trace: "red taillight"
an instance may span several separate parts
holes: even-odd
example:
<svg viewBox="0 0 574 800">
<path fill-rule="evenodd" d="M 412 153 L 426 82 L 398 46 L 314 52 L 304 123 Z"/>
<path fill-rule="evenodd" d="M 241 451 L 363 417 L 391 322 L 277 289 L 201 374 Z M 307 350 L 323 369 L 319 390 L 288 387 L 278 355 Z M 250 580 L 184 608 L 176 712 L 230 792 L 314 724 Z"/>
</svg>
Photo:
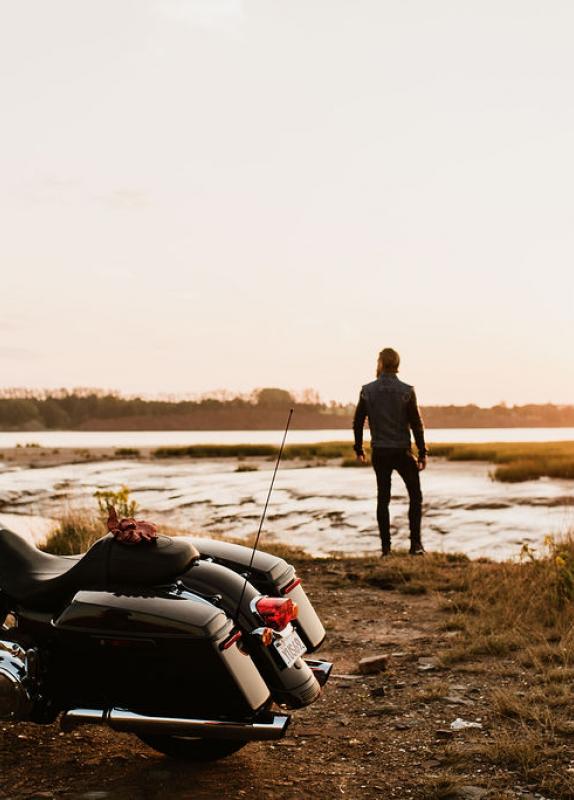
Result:
<svg viewBox="0 0 574 800">
<path fill-rule="evenodd" d="M 297 604 L 288 598 L 262 597 L 256 603 L 257 611 L 264 621 L 266 625 L 276 630 L 282 630 L 293 620 L 297 618 L 298 609 Z"/>
<path fill-rule="evenodd" d="M 219 646 L 221 650 L 226 650 L 241 639 L 242 635 L 241 631 L 236 631 L 238 632 L 233 633 L 223 642 Z"/>
<path fill-rule="evenodd" d="M 300 585 L 302 581 L 301 580 L 300 578 L 295 577 L 295 578 L 281 590 L 283 594 L 287 594 Z"/>
</svg>

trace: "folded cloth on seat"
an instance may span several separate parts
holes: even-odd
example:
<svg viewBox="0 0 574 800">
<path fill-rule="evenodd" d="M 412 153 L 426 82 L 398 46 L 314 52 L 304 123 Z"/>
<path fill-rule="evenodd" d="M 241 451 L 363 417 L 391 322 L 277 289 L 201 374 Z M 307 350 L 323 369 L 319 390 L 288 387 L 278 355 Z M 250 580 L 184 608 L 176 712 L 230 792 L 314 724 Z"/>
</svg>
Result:
<svg viewBox="0 0 574 800">
<path fill-rule="evenodd" d="M 124 518 L 118 520 L 117 513 L 114 506 L 110 506 L 107 524 L 108 529 L 118 541 L 128 544 L 138 544 L 144 542 L 151 542 L 157 539 L 157 525 L 143 520 L 138 520 L 131 518 Z"/>
</svg>

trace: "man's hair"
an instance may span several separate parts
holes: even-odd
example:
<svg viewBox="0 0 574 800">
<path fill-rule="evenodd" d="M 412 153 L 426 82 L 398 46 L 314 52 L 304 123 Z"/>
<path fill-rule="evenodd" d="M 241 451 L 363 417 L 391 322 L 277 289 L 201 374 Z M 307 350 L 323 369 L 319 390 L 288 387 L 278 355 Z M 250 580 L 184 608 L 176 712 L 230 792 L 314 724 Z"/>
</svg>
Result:
<svg viewBox="0 0 574 800">
<path fill-rule="evenodd" d="M 388 372 L 398 372 L 400 361 L 400 357 L 398 352 L 391 348 L 384 348 L 379 354 L 379 358 L 383 371 Z"/>
</svg>

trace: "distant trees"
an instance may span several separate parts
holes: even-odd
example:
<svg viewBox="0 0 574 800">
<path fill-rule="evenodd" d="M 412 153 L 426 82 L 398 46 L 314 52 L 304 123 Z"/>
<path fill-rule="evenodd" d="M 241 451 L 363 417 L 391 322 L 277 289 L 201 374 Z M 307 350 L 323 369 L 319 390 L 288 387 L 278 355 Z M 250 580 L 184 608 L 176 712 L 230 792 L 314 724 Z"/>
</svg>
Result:
<svg viewBox="0 0 574 800">
<path fill-rule="evenodd" d="M 103 430 L 139 430 L 186 429 L 191 430 L 274 429 L 283 427 L 286 408 L 294 407 L 296 412 L 292 426 L 302 428 L 350 428 L 354 406 L 332 402 L 326 405 L 312 389 L 295 396 L 287 390 L 275 387 L 264 387 L 246 395 L 234 395 L 222 389 L 216 395 L 190 399 L 145 399 L 138 397 L 124 397 L 116 393 L 92 389 L 45 391 L 0 390 L 0 430 L 68 429 Z M 484 427 L 549 427 L 574 426 L 574 406 L 561 406 L 549 404 L 532 404 L 521 406 L 497 405 L 488 409 L 470 404 L 463 406 L 423 406 L 422 413 L 427 428 Z"/>
<path fill-rule="evenodd" d="M 256 391 L 256 399 L 257 405 L 266 408 L 286 408 L 291 407 L 294 403 L 294 399 L 288 391 L 278 388 L 263 388 Z"/>
<path fill-rule="evenodd" d="M 5 398 L 0 400 L 0 424 L 5 426 L 14 428 L 34 422 L 41 422 L 40 415 L 37 406 L 36 401 L 22 398 Z"/>
</svg>

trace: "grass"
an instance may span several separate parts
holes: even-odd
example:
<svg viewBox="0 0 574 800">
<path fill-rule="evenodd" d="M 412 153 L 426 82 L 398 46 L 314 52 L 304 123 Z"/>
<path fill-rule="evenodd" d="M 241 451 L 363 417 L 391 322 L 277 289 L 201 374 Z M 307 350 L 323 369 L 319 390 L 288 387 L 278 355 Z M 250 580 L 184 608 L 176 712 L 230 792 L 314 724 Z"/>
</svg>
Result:
<svg viewBox="0 0 574 800">
<path fill-rule="evenodd" d="M 96 513 L 84 510 L 71 510 L 64 513 L 57 528 L 51 533 L 39 548 L 44 551 L 56 555 L 73 555 L 85 552 L 98 539 L 105 535 L 107 531 L 100 516 Z"/>
<path fill-rule="evenodd" d="M 398 554 L 378 562 L 365 560 L 335 578 L 335 586 L 344 581 L 404 593 L 419 585 L 426 588 L 425 604 L 434 601 L 445 622 L 438 628 L 450 634 L 441 639 L 435 656 L 442 671 L 414 688 L 409 700 L 416 708 L 425 703 L 439 707 L 456 677 L 464 683 L 470 675 L 476 675 L 487 704 L 483 733 L 456 739 L 446 745 L 439 775 L 430 775 L 422 796 L 432 798 L 454 798 L 462 784 L 526 785 L 554 800 L 574 800 L 574 772 L 570 772 L 574 731 L 574 534 L 557 541 L 548 538 L 540 554 L 525 548 L 520 562 L 470 561 L 463 557 L 429 554 L 423 559 L 409 559 Z M 500 792 L 489 797 L 507 796 Z"/>
<path fill-rule="evenodd" d="M 114 455 L 118 457 L 133 458 L 139 457 L 141 454 L 139 449 L 135 448 L 125 447 L 121 447 L 123 448 L 118 448 L 114 451 Z"/>
<path fill-rule="evenodd" d="M 156 458 L 198 458 L 245 457 L 266 456 L 276 457 L 279 451 L 279 446 L 264 444 L 211 444 L 207 445 L 198 445 L 167 447 L 161 447 L 153 451 L 152 455 Z M 352 444 L 344 442 L 325 442 L 325 443 L 285 445 L 282 457 L 286 460 L 301 459 L 310 460 L 319 458 L 326 459 L 337 459 L 353 456 Z"/>
<path fill-rule="evenodd" d="M 544 476 L 553 478 L 574 479 L 574 441 L 557 442 L 453 444 L 431 444 L 431 455 L 453 461 L 474 461 L 489 462 L 495 465 L 492 476 L 496 481 L 515 482 L 537 479 Z M 152 452 L 155 458 L 193 458 L 264 457 L 275 458 L 279 450 L 278 446 L 241 444 L 233 445 L 214 444 L 177 447 L 161 447 Z M 283 455 L 284 460 L 327 460 L 339 459 L 342 467 L 359 467 L 363 466 L 355 457 L 351 442 L 324 442 L 323 443 L 286 445 Z"/>
<path fill-rule="evenodd" d="M 448 620 L 456 620 L 454 640 L 441 654 L 442 665 L 459 670 L 467 665 L 475 670 L 482 664 L 489 674 L 497 673 L 500 677 L 489 690 L 489 701 L 493 716 L 488 735 L 477 744 L 461 746 L 458 752 L 463 769 L 474 757 L 496 769 L 515 773 L 520 781 L 536 786 L 539 792 L 564 800 L 574 798 L 574 776 L 567 769 L 571 756 L 571 738 L 574 734 L 572 722 L 574 659 L 574 536 L 568 536 L 561 541 L 547 540 L 545 550 L 540 556 L 526 549 L 520 563 L 468 563 L 466 570 L 467 589 L 462 597 L 443 597 L 441 607 Z"/>
<path fill-rule="evenodd" d="M 496 464 L 492 477 L 496 480 L 506 482 L 516 482 L 536 479 L 543 477 L 574 479 L 574 441 L 563 442 L 495 443 L 463 444 L 431 444 L 431 455 L 443 457 L 451 461 L 481 461 Z"/>
</svg>

